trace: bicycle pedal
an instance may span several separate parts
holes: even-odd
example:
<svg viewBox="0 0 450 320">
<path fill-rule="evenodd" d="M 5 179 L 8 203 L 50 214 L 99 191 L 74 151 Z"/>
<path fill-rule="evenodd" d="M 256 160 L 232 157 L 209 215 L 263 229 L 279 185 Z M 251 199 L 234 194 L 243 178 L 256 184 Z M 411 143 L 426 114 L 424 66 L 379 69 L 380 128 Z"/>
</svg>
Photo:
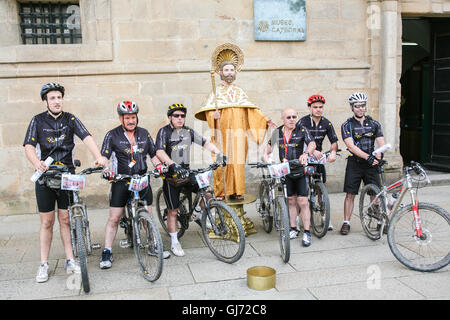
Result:
<svg viewBox="0 0 450 320">
<path fill-rule="evenodd" d="M 129 243 L 127 239 L 122 239 L 124 240 L 120 240 L 119 244 L 121 248 L 129 248 L 131 247 L 131 243 Z"/>
<path fill-rule="evenodd" d="M 101 247 L 101 245 L 97 243 L 96 244 L 92 244 L 91 247 L 93 249 L 100 249 Z"/>
</svg>

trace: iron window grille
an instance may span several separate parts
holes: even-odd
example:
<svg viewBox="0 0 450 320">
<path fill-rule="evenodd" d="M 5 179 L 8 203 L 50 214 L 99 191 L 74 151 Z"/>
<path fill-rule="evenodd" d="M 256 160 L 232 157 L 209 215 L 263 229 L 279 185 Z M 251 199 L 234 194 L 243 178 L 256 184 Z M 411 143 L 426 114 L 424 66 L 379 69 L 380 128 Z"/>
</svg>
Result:
<svg viewBox="0 0 450 320">
<path fill-rule="evenodd" d="M 20 2 L 20 10 L 19 14 L 20 18 L 21 34 L 23 44 L 73 44 L 82 43 L 82 39 L 80 21 L 80 12 L 78 3 L 66 3 L 54 2 L 50 3 L 36 2 Z"/>
</svg>

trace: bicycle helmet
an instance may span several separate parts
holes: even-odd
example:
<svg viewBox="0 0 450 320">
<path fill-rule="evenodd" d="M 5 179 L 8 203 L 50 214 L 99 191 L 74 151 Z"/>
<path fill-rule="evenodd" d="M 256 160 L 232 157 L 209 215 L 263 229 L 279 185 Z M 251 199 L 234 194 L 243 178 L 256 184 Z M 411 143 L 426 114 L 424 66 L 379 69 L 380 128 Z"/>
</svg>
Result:
<svg viewBox="0 0 450 320">
<path fill-rule="evenodd" d="M 185 113 L 185 114 L 187 113 L 187 109 L 183 104 L 179 103 L 175 104 L 173 104 L 168 107 L 167 116 L 173 115 L 172 114 L 172 113 L 178 110 L 179 110 Z"/>
<path fill-rule="evenodd" d="M 40 95 L 42 100 L 42 101 L 46 100 L 47 94 L 48 92 L 53 91 L 60 91 L 62 95 L 63 98 L 64 96 L 65 91 L 64 87 L 57 83 L 48 83 L 41 87 Z"/>
<path fill-rule="evenodd" d="M 367 102 L 368 100 L 368 99 L 365 93 L 360 92 L 356 92 L 351 95 L 348 100 L 351 105 L 352 105 L 357 102 Z"/>
<path fill-rule="evenodd" d="M 313 95 L 310 97 L 309 98 L 307 102 L 308 106 L 311 106 L 312 103 L 319 102 L 323 102 L 321 103 L 325 104 L 325 98 L 321 95 L 315 94 L 317 95 Z"/>
<path fill-rule="evenodd" d="M 123 101 L 119 103 L 117 107 L 117 111 L 119 115 L 130 114 L 137 114 L 139 111 L 138 105 L 135 102 L 131 101 Z"/>
</svg>

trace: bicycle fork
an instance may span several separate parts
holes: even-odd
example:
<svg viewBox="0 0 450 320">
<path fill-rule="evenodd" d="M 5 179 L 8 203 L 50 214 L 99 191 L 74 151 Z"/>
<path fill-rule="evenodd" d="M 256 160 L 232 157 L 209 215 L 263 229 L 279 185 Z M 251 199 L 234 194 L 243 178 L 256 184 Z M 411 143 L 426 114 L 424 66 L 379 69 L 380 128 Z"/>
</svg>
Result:
<svg viewBox="0 0 450 320">
<path fill-rule="evenodd" d="M 420 239 L 421 240 L 425 240 L 426 236 L 422 233 L 422 224 L 418 208 L 418 204 L 419 202 L 416 197 L 416 192 L 415 190 L 411 188 L 410 190 L 412 205 L 413 216 L 414 220 L 416 237 Z"/>
</svg>

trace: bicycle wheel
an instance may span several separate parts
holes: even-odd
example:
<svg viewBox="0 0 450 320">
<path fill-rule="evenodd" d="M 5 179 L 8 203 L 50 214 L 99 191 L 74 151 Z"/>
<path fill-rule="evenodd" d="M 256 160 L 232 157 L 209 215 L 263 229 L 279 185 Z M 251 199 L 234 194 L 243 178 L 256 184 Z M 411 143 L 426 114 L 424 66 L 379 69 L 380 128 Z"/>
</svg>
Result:
<svg viewBox="0 0 450 320">
<path fill-rule="evenodd" d="M 152 282 L 157 280 L 160 276 L 162 272 L 163 262 L 163 247 L 161 237 L 157 227 L 155 223 L 147 210 L 143 208 L 137 210 L 138 211 L 136 215 L 136 223 L 133 229 L 133 239 L 135 254 L 142 271 L 145 279 Z"/>
<path fill-rule="evenodd" d="M 184 191 L 180 191 L 180 206 L 177 214 L 178 238 L 179 240 L 183 236 L 188 226 L 188 220 L 189 214 L 188 216 L 189 200 L 187 195 Z M 159 221 L 166 233 L 169 234 L 169 231 L 167 225 L 167 219 L 168 211 L 163 192 L 162 187 L 157 191 L 156 204 L 156 209 Z"/>
<path fill-rule="evenodd" d="M 311 190 L 310 200 L 309 198 L 311 217 L 311 224 L 313 232 L 319 239 L 325 236 L 328 230 L 330 219 L 330 206 L 328 194 L 327 190 L 324 185 L 321 181 L 316 181 L 313 186 L 313 190 Z"/>
<path fill-rule="evenodd" d="M 261 217 L 263 223 L 263 227 L 266 233 L 271 233 L 273 226 L 273 212 L 272 214 L 273 207 L 271 202 L 269 193 L 270 191 L 269 183 L 263 180 L 259 186 L 259 203 L 257 203 L 257 210 Z"/>
<path fill-rule="evenodd" d="M 202 233 L 207 245 L 212 252 L 220 261 L 228 263 L 233 263 L 239 260 L 243 254 L 245 249 L 245 234 L 240 220 L 232 208 L 221 201 L 210 201 L 209 208 L 212 219 L 211 224 L 215 226 L 217 230 L 215 231 L 207 227 L 208 214 L 204 213 L 202 216 Z"/>
<path fill-rule="evenodd" d="M 379 187 L 373 184 L 367 184 L 361 191 L 359 203 L 359 210 L 361 223 L 364 231 L 368 237 L 372 240 L 376 240 L 380 239 L 383 223 L 386 224 L 387 220 L 385 205 L 385 200 L 383 195 L 379 195 L 380 191 Z"/>
<path fill-rule="evenodd" d="M 279 235 L 279 239 L 280 249 L 282 260 L 286 263 L 290 260 L 290 240 L 289 229 L 290 231 L 289 213 L 288 208 L 286 204 L 285 198 L 281 196 L 276 198 L 277 203 L 276 208 L 276 212 L 274 216 L 277 221 L 276 225 L 278 229 Z"/>
<path fill-rule="evenodd" d="M 442 268 L 448 265 L 450 261 L 450 214 L 440 207 L 430 203 L 418 202 L 418 212 L 420 216 L 423 238 L 418 237 L 416 234 L 413 209 L 411 204 L 394 213 L 388 229 L 388 243 L 391 250 L 394 255 L 401 263 L 409 268 L 419 271 L 434 271 Z"/>
<path fill-rule="evenodd" d="M 77 252 L 79 260 L 81 275 L 82 284 L 84 292 L 87 293 L 90 291 L 90 286 L 87 267 L 87 258 L 85 240 L 85 229 L 83 228 L 82 217 L 83 216 L 79 216 L 75 218 L 75 228 L 76 238 Z M 76 209 L 79 210 L 81 209 Z"/>
</svg>

